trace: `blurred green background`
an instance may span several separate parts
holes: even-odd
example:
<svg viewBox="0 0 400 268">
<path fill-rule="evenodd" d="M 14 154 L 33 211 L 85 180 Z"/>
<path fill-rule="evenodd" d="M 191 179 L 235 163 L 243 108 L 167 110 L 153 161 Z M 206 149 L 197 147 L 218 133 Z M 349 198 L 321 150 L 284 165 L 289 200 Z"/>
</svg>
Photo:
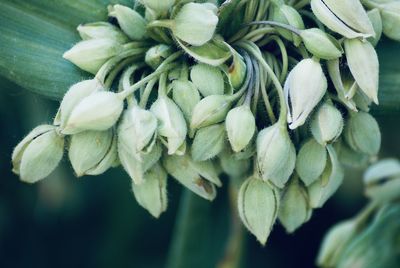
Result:
<svg viewBox="0 0 400 268">
<path fill-rule="evenodd" d="M 50 122 L 55 112 L 58 102 L 48 100 L 21 88 L 1 77 L 0 84 L 0 119 L 1 129 L 0 146 L 1 150 L 0 159 L 0 267 L 180 267 L 201 268 L 214 267 L 223 259 L 231 222 L 228 197 L 225 186 L 213 204 L 194 196 L 186 191 L 172 179 L 169 180 L 169 209 L 159 220 L 154 219 L 136 203 L 130 189 L 130 179 L 120 168 L 109 171 L 102 176 L 75 178 L 71 168 L 66 160 L 50 177 L 35 185 L 23 184 L 11 171 L 10 155 L 14 146 L 36 125 Z M 287 235 L 281 226 L 276 225 L 269 239 L 267 246 L 263 248 L 246 231 L 243 267 L 313 267 L 316 255 L 323 235 L 333 224 L 354 214 L 367 202 L 362 195 L 361 170 L 348 170 L 344 185 L 323 209 L 316 210 L 310 222 L 292 235 Z M 379 121 L 383 135 L 383 142 L 381 156 L 399 156 L 400 144 L 398 139 L 400 131 L 399 118 L 396 114 L 383 113 L 378 110 L 374 112 Z"/>
</svg>

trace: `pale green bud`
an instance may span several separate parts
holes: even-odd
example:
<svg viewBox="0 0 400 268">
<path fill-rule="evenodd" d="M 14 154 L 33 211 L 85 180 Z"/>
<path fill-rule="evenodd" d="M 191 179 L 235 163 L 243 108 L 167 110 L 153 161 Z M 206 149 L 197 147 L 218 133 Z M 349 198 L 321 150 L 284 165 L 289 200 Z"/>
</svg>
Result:
<svg viewBox="0 0 400 268">
<path fill-rule="evenodd" d="M 372 103 L 372 100 L 365 94 L 360 90 L 356 82 L 354 82 L 354 86 L 356 86 L 357 90 L 355 95 L 354 95 L 352 99 L 358 109 L 364 112 L 368 112 L 370 111 L 370 107 Z"/>
<path fill-rule="evenodd" d="M 345 248 L 348 244 L 353 238 L 357 232 L 357 225 L 355 221 L 351 220 L 347 220 L 339 223 L 332 227 L 325 236 L 321 245 L 317 260 L 317 264 L 321 267 L 337 267 L 338 263 L 343 252 Z"/>
<path fill-rule="evenodd" d="M 158 120 L 158 134 L 163 137 L 167 138 L 168 144 L 168 154 L 173 154 L 182 146 L 185 141 L 187 132 L 187 126 L 183 114 L 179 108 L 171 99 L 166 96 L 160 96 L 152 105 L 150 111 L 155 115 Z"/>
<path fill-rule="evenodd" d="M 70 142 L 68 155 L 73 168 L 77 176 L 80 177 L 87 174 L 91 171 L 97 169 L 101 163 L 102 165 L 102 169 L 107 169 L 112 166 L 115 159 L 109 159 L 107 168 L 102 162 L 113 148 L 113 130 L 109 130 L 105 131 L 87 131 L 72 135 Z"/>
<path fill-rule="evenodd" d="M 322 59 L 329 60 L 339 58 L 343 54 L 343 50 L 341 46 L 337 40 L 332 36 L 326 33 L 318 28 L 313 28 L 304 30 L 300 31 L 300 36 L 304 44 L 308 51 L 312 53 L 315 56 Z"/>
<path fill-rule="evenodd" d="M 374 47 L 376 46 L 381 38 L 383 30 L 383 24 L 379 9 L 374 8 L 374 9 L 371 10 L 367 12 L 367 14 L 373 26 L 374 30 L 376 34 L 375 37 L 371 37 L 367 39 Z"/>
<path fill-rule="evenodd" d="M 224 79 L 222 73 L 220 69 L 216 67 L 201 63 L 192 67 L 190 74 L 190 77 L 193 83 L 204 97 L 212 95 L 222 95 L 224 92 Z"/>
<path fill-rule="evenodd" d="M 315 182 L 322 174 L 325 169 L 327 162 L 327 152 L 325 147 L 320 144 L 314 139 L 309 139 L 301 148 L 297 156 L 296 163 L 296 170 L 299 176 L 306 186 L 308 186 Z"/>
<path fill-rule="evenodd" d="M 310 114 L 320 101 L 325 94 L 327 89 L 327 80 L 320 64 L 316 59 L 303 59 L 290 72 L 285 83 L 284 88 L 288 110 L 288 121 L 290 129 L 295 129 L 305 123 Z"/>
<path fill-rule="evenodd" d="M 388 203 L 399 198 L 400 196 L 400 162 L 396 159 L 384 159 L 369 167 L 364 174 L 363 180 L 366 187 L 366 196 L 372 199 L 376 202 L 384 203 Z"/>
<path fill-rule="evenodd" d="M 118 23 L 122 30 L 130 39 L 140 41 L 146 38 L 146 26 L 147 24 L 144 18 L 138 13 L 134 10 L 128 7 L 121 5 L 115 5 L 110 9 L 109 15 L 117 18 Z"/>
<path fill-rule="evenodd" d="M 223 149 L 225 144 L 226 137 L 225 128 L 223 124 L 216 124 L 210 126 L 199 129 L 194 137 L 193 142 L 191 149 L 191 154 L 194 161 L 203 161 L 211 159 L 218 155 Z"/>
<path fill-rule="evenodd" d="M 244 176 L 249 170 L 251 165 L 251 161 L 247 159 L 237 159 L 233 153 L 229 150 L 224 150 L 219 156 L 220 161 L 220 165 L 223 171 L 224 172 L 231 177 L 236 177 L 236 178 Z"/>
<path fill-rule="evenodd" d="M 373 101 L 378 104 L 379 73 L 379 62 L 377 54 L 373 46 L 367 41 L 362 41 L 358 39 L 348 39 L 344 41 L 344 46 L 345 48 L 347 61 L 351 72 L 355 80 L 359 86 L 362 91 Z"/>
<path fill-rule="evenodd" d="M 359 112 L 357 113 L 351 113 L 345 128 L 344 135 L 345 139 L 347 143 L 353 150 L 366 154 L 371 155 L 375 155 L 379 152 L 381 141 L 381 135 L 378 124 L 374 118 L 370 114 L 363 112 Z"/>
<path fill-rule="evenodd" d="M 327 146 L 329 155 L 329 159 L 327 163 L 324 171 L 319 179 L 308 187 L 308 191 L 310 203 L 311 208 L 318 208 L 322 207 L 325 203 L 337 190 L 341 184 L 344 176 L 344 172 L 338 160 L 338 158 L 334 148 L 330 145 Z"/>
<path fill-rule="evenodd" d="M 160 160 L 162 153 L 162 149 L 160 143 L 155 143 L 151 151 L 147 152 L 136 153 L 131 151 L 129 147 L 126 147 L 127 142 L 119 137 L 118 140 L 118 153 L 119 159 L 126 172 L 128 173 L 132 180 L 135 184 L 139 184 L 143 183 L 144 179 L 144 174 L 151 168 Z"/>
<path fill-rule="evenodd" d="M 319 109 L 315 115 L 311 123 L 311 131 L 315 139 L 322 145 L 326 145 L 327 143 L 331 143 L 335 141 L 341 134 L 343 129 L 344 124 L 342 115 L 340 111 L 333 105 L 328 103 L 324 103 Z"/>
<path fill-rule="evenodd" d="M 281 23 L 289 25 L 297 29 L 304 29 L 304 23 L 301 16 L 296 9 L 291 6 L 285 4 L 281 4 L 277 6 L 274 6 L 272 16 L 272 20 Z M 286 39 L 290 41 L 293 41 L 295 46 L 298 46 L 301 42 L 301 38 L 297 35 L 287 30 L 279 29 L 277 29 L 278 33 L 279 33 Z"/>
<path fill-rule="evenodd" d="M 367 14 L 359 0 L 344 0 L 340 1 L 334 0 L 311 0 L 311 8 L 316 17 L 331 30 L 340 34 L 347 38 L 368 37 L 375 35 L 373 27 L 367 15 Z"/>
<path fill-rule="evenodd" d="M 167 192 L 167 174 L 161 166 L 160 164 L 155 164 L 144 176 L 144 181 L 139 185 L 132 183 L 132 187 L 135 198 L 139 204 L 147 210 L 150 214 L 156 218 L 159 218 L 160 214 L 167 210 L 167 205 L 168 201 Z"/>
<path fill-rule="evenodd" d="M 380 5 L 379 8 L 381 12 L 383 27 L 383 31 L 386 36 L 394 40 L 400 41 L 400 30 L 398 26 L 400 22 L 400 3 L 397 1 L 393 1 Z"/>
<path fill-rule="evenodd" d="M 190 126 L 192 130 L 218 123 L 224 121 L 226 116 L 229 111 L 231 104 L 231 100 L 228 96 L 222 95 L 212 95 L 207 97 L 206 97 L 199 102 L 194 108 L 191 120 Z"/>
<path fill-rule="evenodd" d="M 102 91 L 104 92 L 96 92 L 84 98 L 75 106 L 67 120 L 65 126 L 61 132 L 66 135 L 75 134 L 87 130 L 97 130 L 99 131 L 108 129 L 114 125 L 118 120 L 123 109 L 123 100 L 117 93 Z"/>
<path fill-rule="evenodd" d="M 69 50 L 63 54 L 63 58 L 70 61 L 81 69 L 91 73 L 95 75 L 102 65 L 110 58 L 118 54 L 122 51 L 122 45 L 118 42 L 112 39 L 106 38 L 100 39 L 93 39 L 82 41 L 78 43 L 73 47 Z"/>
<path fill-rule="evenodd" d="M 218 17 L 215 13 L 210 7 L 210 4 L 186 3 L 181 9 L 174 19 L 172 29 L 173 34 L 180 39 L 187 43 L 194 46 L 200 46 L 206 43 L 212 39 L 218 23 Z"/>
<path fill-rule="evenodd" d="M 56 117 L 55 123 L 60 124 L 62 129 L 65 125 L 72 111 L 78 103 L 88 96 L 97 91 L 102 91 L 104 90 L 103 86 L 98 79 L 93 79 L 91 80 L 85 80 L 77 83 L 71 86 L 64 96 L 60 105 L 59 111 Z"/>
<path fill-rule="evenodd" d="M 238 196 L 238 207 L 239 215 L 243 223 L 246 227 L 257 239 L 262 245 L 265 245 L 277 217 L 279 205 L 279 194 L 277 190 L 267 182 L 255 177 L 250 177 L 244 182 L 240 188 Z"/>
<path fill-rule="evenodd" d="M 237 53 L 233 53 L 233 59 L 232 63 L 229 67 L 228 72 L 228 78 L 231 85 L 235 90 L 240 89 L 240 88 L 245 80 L 247 72 L 247 67 L 242 57 Z"/>
<path fill-rule="evenodd" d="M 243 105 L 230 110 L 227 115 L 225 124 L 229 141 L 234 152 L 238 152 L 243 150 L 251 141 L 254 135 L 256 128 L 255 118 L 248 105 Z"/>
<path fill-rule="evenodd" d="M 29 183 L 34 183 L 48 176 L 57 167 L 63 156 L 64 144 L 64 138 L 57 133 L 56 127 L 46 125 L 42 125 L 37 127 L 20 142 L 14 150 L 12 157 L 13 167 L 13 171 L 17 174 L 19 174 L 22 181 Z"/>
<path fill-rule="evenodd" d="M 132 152 L 136 154 L 141 152 L 147 149 L 151 150 L 152 146 L 154 144 L 157 134 L 157 119 L 154 114 L 135 105 L 130 107 L 124 112 L 121 120 L 118 126 L 118 134 L 120 141 L 124 143 L 124 146 Z"/>
<path fill-rule="evenodd" d="M 335 145 L 335 150 L 337 151 L 339 158 L 340 162 L 344 165 L 351 168 L 364 168 L 368 165 L 370 158 L 368 155 L 355 151 L 348 146 L 345 142 L 341 141 L 342 142 L 336 142 Z"/>
<path fill-rule="evenodd" d="M 141 3 L 147 7 L 153 10 L 161 13 L 166 12 L 174 5 L 176 0 L 140 0 Z"/>
<path fill-rule="evenodd" d="M 163 165 L 169 174 L 187 188 L 199 196 L 208 200 L 212 200 L 216 197 L 216 193 L 215 182 L 218 185 L 222 185 L 215 170 L 211 162 L 194 162 L 187 154 L 182 156 L 170 155 L 163 157 Z"/>
<path fill-rule="evenodd" d="M 126 43 L 130 40 L 129 39 L 119 28 L 107 22 L 94 22 L 96 23 L 91 23 L 80 25 L 77 28 L 78 31 L 80 35 L 83 40 L 98 39 L 104 39 L 102 38 L 110 39 L 114 40 L 122 44 Z"/>
<path fill-rule="evenodd" d="M 296 154 L 294 146 L 285 127 L 277 123 L 276 124 L 264 129 L 258 134 L 257 141 L 257 163 L 258 169 L 264 181 L 269 181 L 279 188 L 283 188 L 288 180 L 294 169 L 296 160 Z"/>
<path fill-rule="evenodd" d="M 173 94 L 173 99 L 178 106 L 179 106 L 182 111 L 187 122 L 190 123 L 190 122 L 194 108 L 200 101 L 200 95 L 193 83 L 189 81 L 176 80 L 172 82 Z"/>
<path fill-rule="evenodd" d="M 288 233 L 292 233 L 302 225 L 310 219 L 312 211 L 308 204 L 308 195 L 306 190 L 303 185 L 299 183 L 298 179 L 292 179 L 284 191 L 281 198 L 281 204 L 279 208 L 278 218 L 281 223 L 285 228 Z"/>
<path fill-rule="evenodd" d="M 163 44 L 160 44 L 152 47 L 146 52 L 145 59 L 146 64 L 155 69 L 169 56 L 171 55 L 173 51 L 171 47 L 167 45 Z"/>
</svg>

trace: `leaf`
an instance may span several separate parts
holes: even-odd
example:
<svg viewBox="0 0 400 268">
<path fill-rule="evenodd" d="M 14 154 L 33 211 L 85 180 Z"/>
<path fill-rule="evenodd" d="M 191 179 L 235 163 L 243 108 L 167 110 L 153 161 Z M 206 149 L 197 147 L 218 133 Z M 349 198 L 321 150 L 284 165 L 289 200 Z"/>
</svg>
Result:
<svg viewBox="0 0 400 268">
<path fill-rule="evenodd" d="M 61 98 L 71 84 L 86 78 L 88 74 L 81 71 L 70 63 L 62 58 L 62 54 L 78 41 L 79 37 L 75 29 L 81 23 L 106 20 L 107 3 L 123 2 L 129 5 L 132 1 L 108 1 L 104 0 L 86 1 L 76 1 L 60 0 L 56 1 L 44 0 L 2 0 L 0 4 L 0 53 L 0 75 L 21 86 L 42 95 L 55 99 Z"/>
</svg>

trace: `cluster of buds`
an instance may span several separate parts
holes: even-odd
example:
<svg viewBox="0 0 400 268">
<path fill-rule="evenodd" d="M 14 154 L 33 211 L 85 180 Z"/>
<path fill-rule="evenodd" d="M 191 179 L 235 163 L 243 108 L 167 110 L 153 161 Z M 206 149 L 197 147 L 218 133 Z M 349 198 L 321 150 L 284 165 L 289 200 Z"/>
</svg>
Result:
<svg viewBox="0 0 400 268">
<path fill-rule="evenodd" d="M 377 121 L 368 113 L 371 103 L 378 103 L 379 63 L 374 47 L 383 33 L 399 41 L 400 18 L 398 1 L 358 0 L 312 0 L 290 5 L 278 0 L 263 1 L 209 1 L 140 0 L 132 7 L 117 5 L 109 6 L 109 22 L 98 22 L 78 26 L 82 40 L 64 54 L 65 58 L 83 70 L 96 75 L 93 79 L 79 82 L 71 87 L 65 94 L 53 124 L 36 127 L 16 148 L 12 157 L 15 172 L 26 182 L 36 182 L 51 174 L 62 158 L 64 149 L 68 150 L 68 157 L 77 176 L 102 174 L 112 167 L 122 166 L 131 179 L 134 196 L 140 204 L 156 218 L 167 209 L 167 181 L 171 176 L 194 193 L 208 200 L 213 200 L 222 184 L 220 177 L 225 173 L 230 179 L 226 182 L 233 187 L 242 185 L 236 189 L 239 215 L 247 228 L 264 245 L 275 222 L 279 220 L 289 233 L 309 220 L 314 209 L 322 207 L 340 186 L 344 178 L 343 165 L 363 165 L 375 157 L 379 150 L 381 137 Z"/>
</svg>

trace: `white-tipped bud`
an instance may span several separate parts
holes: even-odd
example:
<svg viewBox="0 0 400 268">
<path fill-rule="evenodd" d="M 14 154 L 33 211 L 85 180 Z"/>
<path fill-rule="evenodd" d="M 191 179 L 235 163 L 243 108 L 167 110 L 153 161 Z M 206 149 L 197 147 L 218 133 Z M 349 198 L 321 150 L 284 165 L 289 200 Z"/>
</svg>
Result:
<svg viewBox="0 0 400 268">
<path fill-rule="evenodd" d="M 156 69 L 167 57 L 171 55 L 173 51 L 171 47 L 167 45 L 163 44 L 160 44 L 152 47 L 146 52 L 145 59 L 146 64 L 147 64 L 154 69 Z"/>
<path fill-rule="evenodd" d="M 56 118 L 57 123 L 61 125 L 61 128 L 65 127 L 65 125 L 72 111 L 78 103 L 88 96 L 97 91 L 103 91 L 104 89 L 102 84 L 96 78 L 91 80 L 85 80 L 77 83 L 71 86 L 64 96 L 60 105 L 59 111 Z"/>
<path fill-rule="evenodd" d="M 116 55 L 122 51 L 122 45 L 118 42 L 112 39 L 104 38 L 100 39 L 93 39 L 82 41 L 78 43 L 73 47 L 69 50 L 63 54 L 63 57 L 71 62 L 77 66 L 81 69 L 91 73 L 95 75 L 102 65 L 110 58 Z"/>
<path fill-rule="evenodd" d="M 296 154 L 294 146 L 288 134 L 287 129 L 278 123 L 263 130 L 258 134 L 257 141 L 257 163 L 258 169 L 264 181 L 269 181 L 279 188 L 283 188 L 288 180 L 294 169 L 296 160 Z"/>
<path fill-rule="evenodd" d="M 224 121 L 226 116 L 229 111 L 231 105 L 231 101 L 229 97 L 224 95 L 211 95 L 201 100 L 194 108 L 191 120 L 190 126 L 192 130 L 207 126 Z"/>
<path fill-rule="evenodd" d="M 119 28 L 107 22 L 94 22 L 96 23 L 91 23 L 79 25 L 77 29 L 80 35 L 83 40 L 98 39 L 104 39 L 102 38 L 110 39 L 114 40 L 122 44 L 126 43 L 130 40 L 129 39 Z"/>
<path fill-rule="evenodd" d="M 296 160 L 296 171 L 299 176 L 306 186 L 308 186 L 315 182 L 322 174 L 325 169 L 327 161 L 327 152 L 325 147 L 320 144 L 314 139 L 310 139 L 301 147 Z"/>
<path fill-rule="evenodd" d="M 288 107 L 288 121 L 290 129 L 295 129 L 305 123 L 310 114 L 320 101 L 325 94 L 327 89 L 327 80 L 320 64 L 316 59 L 302 59 L 292 70 L 289 74 L 285 83 L 284 89 L 285 91 L 286 103 Z"/>
<path fill-rule="evenodd" d="M 144 179 L 143 183 L 139 185 L 132 183 L 132 188 L 135 198 L 139 204 L 149 212 L 153 217 L 158 218 L 167 208 L 168 199 L 167 194 L 167 174 L 160 164 L 157 164 L 144 175 Z"/>
<path fill-rule="evenodd" d="M 179 106 L 183 113 L 187 122 L 190 123 L 190 122 L 194 108 L 200 101 L 200 95 L 198 91 L 193 83 L 189 81 L 176 80 L 172 82 L 173 94 L 173 99 L 178 106 Z"/>
<path fill-rule="evenodd" d="M 99 131 L 108 129 L 114 125 L 118 120 L 123 109 L 123 99 L 118 94 L 111 92 L 107 92 L 96 92 L 86 97 L 75 106 L 67 120 L 65 126 L 61 132 L 66 135 L 75 134 L 87 130 L 97 130 Z"/>
<path fill-rule="evenodd" d="M 348 145 L 355 151 L 370 155 L 372 156 L 377 154 L 379 151 L 381 143 L 381 135 L 378 123 L 376 121 L 370 114 L 363 112 L 356 113 L 351 113 L 346 125 L 345 129 L 344 134 L 345 139 Z"/>
<path fill-rule="evenodd" d="M 68 155 L 73 168 L 78 177 L 85 175 L 92 175 L 102 173 L 112 166 L 116 156 L 114 142 L 115 141 L 112 129 L 105 131 L 87 131 L 72 135 L 70 142 Z M 110 157 L 110 153 L 115 157 Z"/>
<path fill-rule="evenodd" d="M 37 127 L 33 130 L 17 145 L 12 154 L 13 172 L 19 175 L 22 181 L 29 183 L 34 183 L 48 176 L 58 165 L 63 156 L 64 146 L 64 138 L 59 135 L 56 130 L 56 127 L 47 125 L 42 125 Z"/>
<path fill-rule="evenodd" d="M 194 161 L 204 161 L 213 158 L 219 154 L 223 149 L 225 144 L 226 138 L 225 128 L 223 124 L 216 124 L 210 126 L 199 129 L 194 137 L 193 142 L 191 149 L 191 154 Z"/>
<path fill-rule="evenodd" d="M 379 62 L 377 54 L 373 46 L 367 41 L 362 41 L 358 39 L 348 39 L 344 41 L 344 46 L 345 48 L 347 61 L 351 72 L 355 80 L 359 86 L 362 91 L 373 101 L 378 104 L 379 73 Z"/>
<path fill-rule="evenodd" d="M 246 227 L 257 239 L 262 245 L 266 244 L 269 235 L 276 220 L 279 206 L 279 192 L 267 182 L 255 177 L 250 177 L 241 185 L 238 196 L 238 207 L 239 215 L 243 223 Z"/>
<path fill-rule="evenodd" d="M 158 134 L 163 137 L 167 138 L 168 144 L 168 154 L 172 154 L 176 153 L 179 148 L 184 144 L 186 138 L 187 130 L 187 125 L 181 110 L 179 108 L 171 99 L 166 96 L 161 96 L 152 104 L 150 111 L 155 115 L 158 120 Z"/>
<path fill-rule="evenodd" d="M 181 9 L 174 19 L 174 22 L 172 28 L 173 34 L 180 39 L 194 46 L 200 46 L 206 43 L 211 40 L 214 35 L 215 30 L 218 23 L 218 17 L 215 13 L 210 4 L 186 3 Z"/>
<path fill-rule="evenodd" d="M 300 35 L 304 44 L 308 51 L 312 53 L 315 56 L 322 59 L 329 60 L 340 58 L 343 53 L 343 49 L 337 40 L 332 36 L 317 28 L 312 28 L 311 29 L 301 30 Z"/>
<path fill-rule="evenodd" d="M 128 7 L 121 5 L 116 4 L 112 7 L 109 13 L 109 15 L 117 18 L 118 23 L 122 30 L 130 39 L 139 41 L 144 39 L 146 36 L 146 25 L 147 25 L 146 21 L 139 13 L 132 9 Z"/>
<path fill-rule="evenodd" d="M 234 152 L 239 152 L 241 151 L 249 144 L 253 137 L 256 129 L 256 125 L 255 118 L 248 105 L 243 105 L 230 110 L 227 115 L 225 124 L 229 141 Z"/>
<path fill-rule="evenodd" d="M 318 110 L 313 119 L 311 123 L 311 131 L 314 137 L 321 145 L 325 145 L 328 143 L 334 142 L 341 134 L 343 129 L 344 124 L 342 115 L 340 111 L 335 107 L 331 104 L 325 102 Z"/>
<path fill-rule="evenodd" d="M 313 12 L 318 19 L 330 29 L 348 38 L 367 37 L 373 36 L 375 35 L 373 27 L 367 15 L 367 14 L 359 0 L 348 0 L 344 1 L 330 0 L 311 0 L 311 7 Z"/>
<path fill-rule="evenodd" d="M 205 64 L 200 63 L 192 67 L 190 74 L 190 78 L 193 83 L 204 97 L 212 95 L 222 95 L 224 92 L 224 79 L 221 71 L 219 68 Z"/>
</svg>

